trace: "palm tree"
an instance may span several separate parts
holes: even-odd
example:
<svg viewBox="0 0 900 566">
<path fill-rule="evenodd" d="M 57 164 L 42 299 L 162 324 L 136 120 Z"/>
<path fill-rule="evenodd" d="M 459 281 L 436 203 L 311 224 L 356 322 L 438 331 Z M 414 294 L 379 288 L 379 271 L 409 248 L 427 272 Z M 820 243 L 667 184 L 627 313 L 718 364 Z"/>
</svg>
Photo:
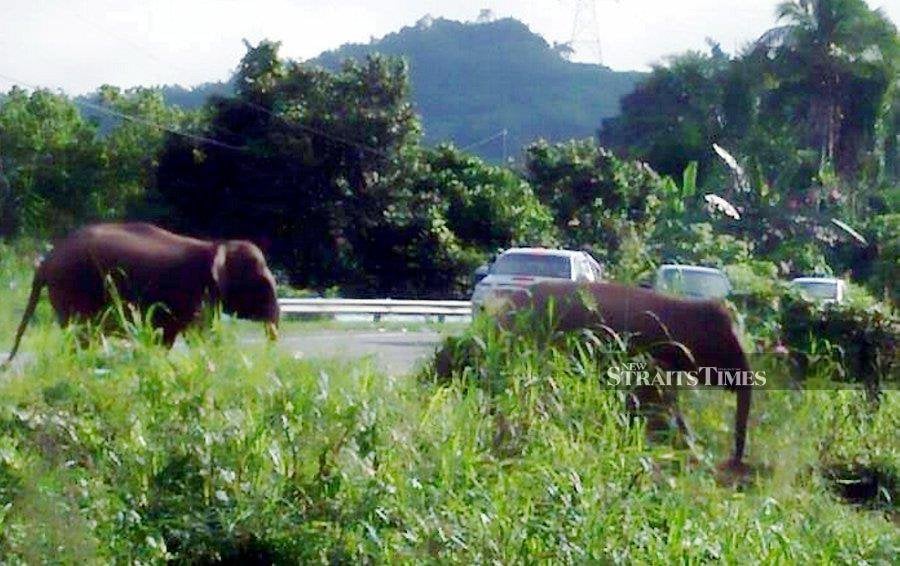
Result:
<svg viewBox="0 0 900 566">
<path fill-rule="evenodd" d="M 854 174 L 857 167 L 859 150 L 865 145 L 871 145 L 876 121 L 883 115 L 896 75 L 900 50 L 896 27 L 880 10 L 872 11 L 863 0 L 787 0 L 777 7 L 777 17 L 786 23 L 784 29 L 786 36 L 781 49 L 801 89 L 809 98 L 805 109 L 810 144 L 821 152 L 823 162 L 834 164 L 839 174 Z"/>
</svg>

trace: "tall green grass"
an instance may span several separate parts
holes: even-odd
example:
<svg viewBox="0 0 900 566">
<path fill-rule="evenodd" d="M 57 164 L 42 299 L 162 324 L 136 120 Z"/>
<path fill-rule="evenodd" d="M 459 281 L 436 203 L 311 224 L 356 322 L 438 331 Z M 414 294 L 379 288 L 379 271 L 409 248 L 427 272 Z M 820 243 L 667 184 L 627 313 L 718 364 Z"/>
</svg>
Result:
<svg viewBox="0 0 900 566">
<path fill-rule="evenodd" d="M 700 441 L 693 452 L 668 442 L 647 442 L 642 424 L 626 417 L 622 392 L 599 388 L 593 374 L 603 362 L 589 353 L 533 345 L 479 327 L 485 363 L 450 381 L 439 383 L 428 374 L 398 378 L 381 375 L 371 363 L 308 363 L 267 344 L 242 344 L 233 325 L 214 320 L 212 330 L 192 332 L 186 348 L 165 352 L 138 321 L 120 337 L 95 338 L 87 348 L 77 347 L 78 337 L 44 320 L 29 329 L 28 350 L 37 354 L 26 366 L 0 376 L 0 557 L 9 562 L 141 562 L 261 559 L 282 562 L 545 562 L 696 563 L 722 559 L 728 562 L 893 562 L 900 547 L 892 503 L 870 508 L 846 504 L 831 489 L 824 471 L 836 463 L 873 462 L 897 473 L 899 396 L 889 391 L 877 412 L 869 413 L 861 393 L 769 391 L 755 400 L 749 449 L 758 474 L 741 488 L 718 484 L 712 463 L 728 454 L 733 395 L 714 391 L 683 395 L 683 405 Z"/>
</svg>

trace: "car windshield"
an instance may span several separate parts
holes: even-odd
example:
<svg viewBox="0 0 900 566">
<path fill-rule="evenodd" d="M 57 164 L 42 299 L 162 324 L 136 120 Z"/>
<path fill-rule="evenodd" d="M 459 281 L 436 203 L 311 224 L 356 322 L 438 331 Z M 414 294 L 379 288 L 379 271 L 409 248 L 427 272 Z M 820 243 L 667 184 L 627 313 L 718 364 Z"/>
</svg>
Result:
<svg viewBox="0 0 900 566">
<path fill-rule="evenodd" d="M 502 275 L 509 275 L 528 276 L 569 279 L 571 272 L 570 262 L 568 257 L 544 254 L 513 253 L 503 255 L 497 260 L 491 269 L 491 274 Z"/>
<path fill-rule="evenodd" d="M 727 296 L 729 289 L 728 281 L 721 273 L 676 269 L 666 269 L 662 276 L 664 287 L 668 291 L 693 297 L 704 298 L 721 298 Z"/>
<path fill-rule="evenodd" d="M 807 281 L 805 282 L 795 282 L 794 285 L 811 297 L 817 299 L 837 299 L 837 284 L 834 282 L 821 282 Z"/>
</svg>

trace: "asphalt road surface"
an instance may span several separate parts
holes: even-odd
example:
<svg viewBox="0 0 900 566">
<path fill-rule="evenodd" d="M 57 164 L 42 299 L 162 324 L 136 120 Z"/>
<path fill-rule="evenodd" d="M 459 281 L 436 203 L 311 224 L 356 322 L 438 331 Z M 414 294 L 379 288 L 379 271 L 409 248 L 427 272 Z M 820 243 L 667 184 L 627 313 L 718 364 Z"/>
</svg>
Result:
<svg viewBox="0 0 900 566">
<path fill-rule="evenodd" d="M 441 334 L 431 330 L 400 331 L 396 330 L 380 331 L 376 329 L 350 330 L 329 330 L 289 333 L 283 333 L 279 341 L 279 346 L 307 359 L 333 359 L 352 360 L 370 356 L 380 369 L 391 375 L 400 375 L 413 371 L 427 360 L 434 352 L 442 339 Z M 30 363 L 34 356 L 31 352 L 20 352 L 13 364 L 19 368 Z M 249 342 L 264 340 L 261 336 L 244 338 Z M 0 363 L 6 360 L 8 353 L 0 352 Z"/>
<path fill-rule="evenodd" d="M 351 360 L 371 356 L 380 369 L 392 375 L 400 375 L 414 370 L 432 355 L 442 340 L 441 334 L 431 330 L 402 331 L 390 330 L 382 331 L 365 329 L 366 330 L 326 330 L 300 333 L 282 334 L 279 343 L 281 347 L 289 350 L 306 359 L 338 359 Z M 254 341 L 263 339 L 254 337 Z"/>
</svg>

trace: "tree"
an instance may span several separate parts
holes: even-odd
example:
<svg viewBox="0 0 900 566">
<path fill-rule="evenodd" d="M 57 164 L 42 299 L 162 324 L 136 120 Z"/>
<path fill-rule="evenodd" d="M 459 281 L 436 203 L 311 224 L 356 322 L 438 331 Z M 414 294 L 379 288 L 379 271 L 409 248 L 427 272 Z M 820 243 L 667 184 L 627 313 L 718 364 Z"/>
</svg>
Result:
<svg viewBox="0 0 900 566">
<path fill-rule="evenodd" d="M 98 90 L 98 104 L 134 119 L 117 118 L 103 140 L 106 158 L 100 192 L 109 217 L 120 217 L 126 215 L 128 211 L 143 211 L 147 206 L 147 189 L 153 186 L 159 155 L 169 130 L 179 131 L 188 124 L 188 115 L 176 107 L 167 105 L 160 90 L 139 87 L 123 91 L 116 87 L 105 85 Z"/>
<path fill-rule="evenodd" d="M 383 182 L 393 187 L 394 199 L 385 211 L 385 222 L 376 228 L 368 247 L 360 250 L 369 287 L 404 295 L 467 296 L 471 289 L 471 276 L 475 268 L 486 261 L 491 254 L 511 246 L 553 246 L 559 242 L 550 211 L 540 203 L 528 183 L 509 169 L 490 165 L 449 145 L 443 145 L 433 149 L 418 149 L 405 155 L 405 166 Z"/>
<path fill-rule="evenodd" d="M 678 176 L 692 160 L 699 163 L 701 178 L 705 176 L 716 158 L 710 147 L 723 136 L 730 121 L 723 108 L 729 67 L 729 59 L 714 44 L 710 55 L 697 52 L 690 52 L 671 58 L 666 66 L 656 66 L 649 77 L 621 100 L 621 115 L 604 121 L 599 133 L 601 143 L 627 156 L 647 161 L 655 170 L 667 175 Z"/>
<path fill-rule="evenodd" d="M 37 90 L 30 94 L 15 86 L 0 105 L 0 153 L 7 189 L 0 188 L 0 206 L 3 223 L 0 227 L 0 236 L 8 238 L 25 232 L 32 235 L 45 236 L 57 235 L 91 219 L 104 217 L 109 212 L 98 188 L 102 185 L 102 172 L 106 159 L 94 125 L 85 121 L 74 104 L 65 97 L 45 90 Z"/>
<path fill-rule="evenodd" d="M 248 50 L 239 68 L 236 97 L 215 99 L 211 104 L 209 124 L 201 133 L 220 142 L 216 144 L 169 136 L 157 176 L 157 188 L 164 202 L 176 210 L 181 227 L 215 236 L 248 237 L 262 244 L 298 285 L 325 286 L 354 280 L 361 276 L 357 248 L 369 243 L 373 229 L 382 223 L 392 188 L 377 182 L 397 165 L 400 150 L 418 139 L 419 127 L 408 100 L 408 78 L 403 61 L 373 56 L 360 63 L 349 62 L 336 74 L 277 57 L 278 43 L 264 42 Z"/>
<path fill-rule="evenodd" d="M 542 202 L 551 210 L 557 227 L 563 235 L 563 243 L 569 247 L 586 248 L 599 258 L 615 261 L 623 239 L 634 236 L 645 241 L 652 234 L 663 193 L 668 187 L 660 176 L 644 163 L 620 159 L 588 138 L 553 145 L 543 141 L 533 144 L 526 149 L 526 176 Z"/>
<path fill-rule="evenodd" d="M 846 176 L 856 173 L 862 149 L 873 145 L 876 122 L 883 118 L 890 103 L 889 91 L 896 78 L 900 53 L 896 27 L 880 11 L 871 11 L 863 0 L 791 0 L 780 3 L 777 10 L 778 19 L 786 21 L 785 38 L 778 52 L 777 62 L 783 81 L 782 89 L 807 99 L 798 106 L 806 115 L 806 129 L 808 144 L 819 152 L 824 162 L 833 163 L 838 173 Z"/>
</svg>

